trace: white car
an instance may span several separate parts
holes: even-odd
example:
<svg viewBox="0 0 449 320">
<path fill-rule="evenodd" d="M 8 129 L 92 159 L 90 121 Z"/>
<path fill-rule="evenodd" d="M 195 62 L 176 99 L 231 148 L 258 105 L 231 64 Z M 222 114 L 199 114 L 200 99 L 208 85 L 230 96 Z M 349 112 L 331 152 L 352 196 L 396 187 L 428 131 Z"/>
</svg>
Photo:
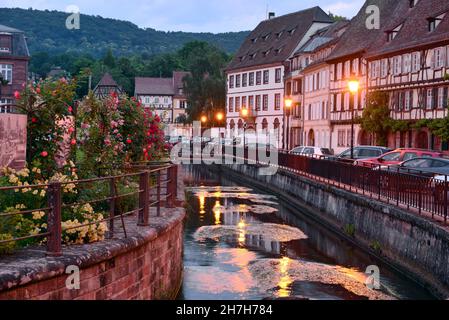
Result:
<svg viewBox="0 0 449 320">
<path fill-rule="evenodd" d="M 328 156 L 332 155 L 332 153 L 330 149 L 326 148 L 315 147 L 303 146 L 299 146 L 301 147 L 297 147 L 290 151 L 290 154 L 300 155 L 307 156 Z"/>
</svg>

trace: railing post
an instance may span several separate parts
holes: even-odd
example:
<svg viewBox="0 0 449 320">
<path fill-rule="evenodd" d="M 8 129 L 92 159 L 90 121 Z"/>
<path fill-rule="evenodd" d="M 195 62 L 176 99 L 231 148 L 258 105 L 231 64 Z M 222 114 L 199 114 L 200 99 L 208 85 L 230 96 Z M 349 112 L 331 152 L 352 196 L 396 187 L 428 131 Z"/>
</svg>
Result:
<svg viewBox="0 0 449 320">
<path fill-rule="evenodd" d="M 169 171 L 169 181 L 170 179 L 169 186 L 169 196 L 167 200 L 167 207 L 169 208 L 173 208 L 175 207 L 175 203 L 177 196 L 177 167 L 178 166 L 174 165 L 173 166 L 169 168 L 168 173 Z"/>
<path fill-rule="evenodd" d="M 397 206 L 399 206 L 400 200 L 400 170 L 398 166 L 396 179 L 397 181 L 396 188 L 397 190 L 396 189 L 396 194 Z"/>
<path fill-rule="evenodd" d="M 149 172 L 145 171 L 140 174 L 140 180 L 139 187 L 140 191 L 139 196 L 139 205 L 138 226 L 149 226 L 149 215 L 150 211 L 149 204 L 150 197 L 149 176 Z"/>
<path fill-rule="evenodd" d="M 449 204 L 448 201 L 448 195 L 449 189 L 448 191 L 448 186 L 449 180 L 448 182 L 448 177 L 446 174 L 445 178 L 444 191 L 444 217 L 445 223 L 447 223 L 448 209 Z"/>
<path fill-rule="evenodd" d="M 51 209 L 48 214 L 48 220 L 47 222 L 49 235 L 47 239 L 47 255 L 56 257 L 62 255 L 62 233 L 61 216 L 62 198 L 61 183 L 52 183 L 49 187 L 48 198 L 48 202 Z"/>
<path fill-rule="evenodd" d="M 114 236 L 114 225 L 115 221 L 116 201 L 116 196 L 115 179 L 111 178 L 109 183 L 110 191 L 109 212 L 109 228 L 108 238 L 112 239 Z"/>
<path fill-rule="evenodd" d="M 158 171 L 157 174 L 157 196 L 156 194 L 157 198 L 157 216 L 160 217 L 161 213 L 161 171 Z"/>
</svg>

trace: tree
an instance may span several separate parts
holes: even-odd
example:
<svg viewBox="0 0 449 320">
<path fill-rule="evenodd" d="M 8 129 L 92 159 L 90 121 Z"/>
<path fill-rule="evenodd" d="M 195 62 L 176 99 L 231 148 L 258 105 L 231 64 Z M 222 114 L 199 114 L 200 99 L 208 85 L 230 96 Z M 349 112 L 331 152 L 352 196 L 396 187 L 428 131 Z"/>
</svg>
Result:
<svg viewBox="0 0 449 320">
<path fill-rule="evenodd" d="M 189 123 L 198 119 L 204 114 L 208 117 L 210 126 L 215 124 L 215 114 L 218 112 L 225 112 L 226 98 L 226 80 L 223 70 L 229 61 L 230 57 L 215 47 L 207 43 L 195 41 L 187 44 L 178 53 L 183 63 L 192 74 L 184 79 L 185 91 L 188 97 L 189 107 L 187 110 Z"/>
<path fill-rule="evenodd" d="M 113 54 L 111 49 L 109 49 L 103 59 L 103 61 L 104 65 L 110 68 L 115 68 L 116 64 L 115 58 Z"/>
<path fill-rule="evenodd" d="M 389 102 L 389 97 L 388 93 L 377 91 L 368 94 L 367 99 L 367 104 L 362 116 L 359 120 L 361 125 L 362 129 L 369 133 L 374 134 L 376 138 L 376 142 L 378 145 L 387 146 L 387 141 L 388 133 L 391 127 L 392 119 L 390 115 Z"/>
</svg>

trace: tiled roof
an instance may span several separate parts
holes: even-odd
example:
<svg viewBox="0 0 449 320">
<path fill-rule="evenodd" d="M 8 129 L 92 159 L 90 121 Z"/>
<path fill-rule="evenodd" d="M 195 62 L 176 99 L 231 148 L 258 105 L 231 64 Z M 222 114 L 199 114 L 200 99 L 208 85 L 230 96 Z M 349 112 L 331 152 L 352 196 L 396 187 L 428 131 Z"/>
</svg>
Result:
<svg viewBox="0 0 449 320">
<path fill-rule="evenodd" d="M 98 86 L 111 87 L 118 87 L 118 85 L 117 83 L 109 73 L 105 73 L 102 78 L 97 85 L 98 88 Z"/>
<path fill-rule="evenodd" d="M 147 78 L 135 77 L 135 95 L 167 95 L 174 96 L 173 79 L 171 78 Z"/>
<path fill-rule="evenodd" d="M 369 52 L 368 56 L 377 56 L 386 54 L 397 51 L 406 50 L 410 48 L 415 48 L 428 45 L 436 42 L 445 41 L 449 42 L 449 1 L 435 0 L 420 0 L 413 9 L 409 7 L 409 1 L 405 0 L 401 0 L 399 5 L 396 10 L 395 17 L 383 30 L 385 35 L 383 43 Z M 431 32 L 429 30 L 429 18 L 434 18 L 444 13 L 447 13 L 437 28 Z M 387 37 L 385 32 L 392 30 L 401 25 L 402 27 L 393 40 L 387 43 Z"/>
<path fill-rule="evenodd" d="M 328 58 L 328 61 L 337 60 L 347 56 L 366 53 L 369 49 L 378 47 L 386 36 L 382 28 L 383 21 L 391 21 L 395 15 L 396 8 L 403 2 L 410 2 L 407 0 L 367 0 L 359 12 L 351 21 L 346 31 L 342 36 L 332 53 Z M 379 7 L 380 13 L 381 29 L 367 29 L 367 19 L 371 16 L 365 12 L 370 5 Z M 428 0 L 419 0 L 423 2 Z"/>
<path fill-rule="evenodd" d="M 155 78 L 135 77 L 135 95 L 166 95 L 173 96 L 176 98 L 181 98 L 185 97 L 184 94 L 180 94 L 180 89 L 184 89 L 183 80 L 186 76 L 191 74 L 189 72 L 177 71 L 173 71 L 173 78 Z"/>
<path fill-rule="evenodd" d="M 12 52 L 8 53 L 2 52 L 0 52 L 0 57 L 10 56 L 21 57 L 29 57 L 30 55 L 26 41 L 26 40 L 25 36 L 23 32 L 17 29 L 2 25 L 0 25 L 0 33 L 7 33 L 12 35 Z"/>
<path fill-rule="evenodd" d="M 306 33 L 314 23 L 331 23 L 334 21 L 319 7 L 315 7 L 263 21 L 256 27 L 246 39 L 227 68 L 227 71 L 261 65 L 284 62 L 294 52 Z"/>
</svg>

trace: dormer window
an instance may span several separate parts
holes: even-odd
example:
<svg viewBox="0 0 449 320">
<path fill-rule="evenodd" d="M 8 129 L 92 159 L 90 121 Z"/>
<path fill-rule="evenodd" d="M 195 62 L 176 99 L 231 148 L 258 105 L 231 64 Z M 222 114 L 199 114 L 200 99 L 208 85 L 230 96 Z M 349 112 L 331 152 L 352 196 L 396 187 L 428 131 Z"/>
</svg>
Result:
<svg viewBox="0 0 449 320">
<path fill-rule="evenodd" d="M 436 17 L 432 17 L 427 19 L 428 21 L 428 26 L 429 32 L 431 32 L 437 29 L 437 28 L 445 16 L 445 14 L 443 14 Z"/>
<path fill-rule="evenodd" d="M 264 57 L 265 56 L 268 56 L 271 51 L 271 49 L 269 49 L 263 52 Z"/>
<path fill-rule="evenodd" d="M 269 39 L 271 34 L 266 34 L 268 35 L 263 36 L 263 40 L 266 41 Z"/>
<path fill-rule="evenodd" d="M 414 8 L 417 4 L 419 0 L 409 0 L 409 6 L 410 8 Z"/>
<path fill-rule="evenodd" d="M 289 35 L 293 35 L 295 33 L 296 29 L 296 27 L 292 29 L 291 29 L 288 31 Z"/>
<path fill-rule="evenodd" d="M 281 31 L 277 33 L 276 36 L 278 39 L 281 38 L 284 32 L 285 31 Z"/>
<path fill-rule="evenodd" d="M 386 32 L 387 34 L 387 41 L 390 42 L 395 39 L 397 35 L 402 28 L 403 25 L 402 24 L 391 30 Z"/>
<path fill-rule="evenodd" d="M 256 43 L 258 39 L 257 37 L 252 39 L 251 40 L 252 43 Z"/>
</svg>

